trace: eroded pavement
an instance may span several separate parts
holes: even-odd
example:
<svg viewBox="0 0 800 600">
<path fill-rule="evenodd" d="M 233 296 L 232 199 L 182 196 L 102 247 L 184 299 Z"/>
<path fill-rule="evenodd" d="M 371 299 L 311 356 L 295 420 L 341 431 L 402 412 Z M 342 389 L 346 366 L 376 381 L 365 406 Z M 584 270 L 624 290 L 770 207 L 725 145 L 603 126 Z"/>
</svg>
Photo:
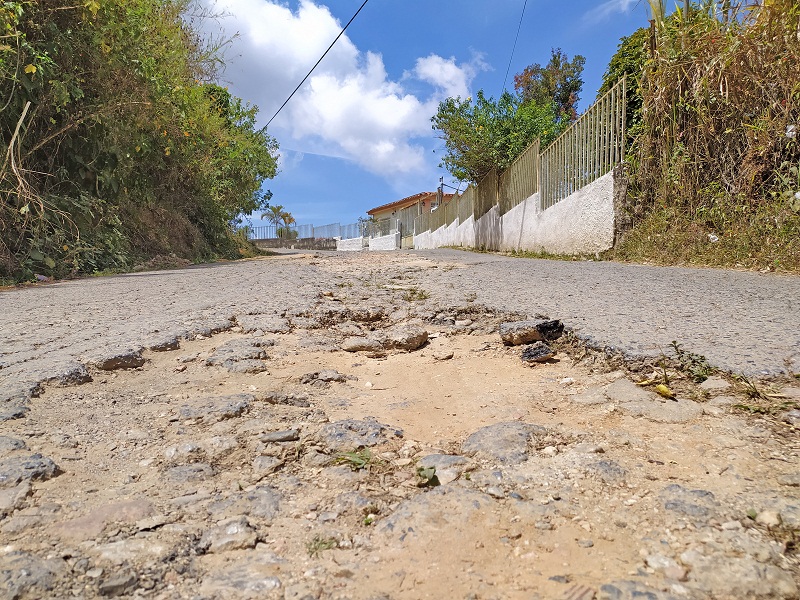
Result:
<svg viewBox="0 0 800 600">
<path fill-rule="evenodd" d="M 373 271 L 335 271 L 348 262 L 331 264 L 332 280 L 320 281 L 313 299 L 299 307 L 241 315 L 219 327 L 142 349 L 98 353 L 79 380 L 52 381 L 0 427 L 0 594 L 9 598 L 320 598 L 607 599 L 798 598 L 797 532 L 800 526 L 796 383 L 785 381 L 760 400 L 746 397 L 744 386 L 717 374 L 698 386 L 679 370 L 645 361 L 632 363 L 586 349 L 568 333 L 553 343 L 556 359 L 528 366 L 520 358 L 524 346 L 506 346 L 498 335 L 501 323 L 560 316 L 502 313 L 467 298 L 460 306 L 439 306 L 414 279 L 421 265 L 407 258 L 395 263 L 392 278 Z M 669 400 L 634 382 L 665 377 L 678 398 Z"/>
</svg>

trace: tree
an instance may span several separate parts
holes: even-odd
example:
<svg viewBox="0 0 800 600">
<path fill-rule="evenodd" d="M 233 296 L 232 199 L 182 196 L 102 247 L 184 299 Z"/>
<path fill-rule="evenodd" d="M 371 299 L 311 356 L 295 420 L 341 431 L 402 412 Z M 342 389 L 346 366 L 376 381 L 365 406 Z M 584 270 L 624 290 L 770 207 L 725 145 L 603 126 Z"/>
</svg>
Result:
<svg viewBox="0 0 800 600">
<path fill-rule="evenodd" d="M 530 65 L 514 77 L 515 90 L 520 94 L 523 104 L 533 102 L 539 105 L 546 105 L 552 102 L 556 104 L 558 111 L 558 118 L 573 121 L 577 119 L 577 106 L 583 83 L 582 74 L 586 58 L 578 54 L 570 61 L 565 53 L 560 49 L 551 49 L 551 58 L 547 65 L 543 67 L 537 63 Z"/>
<path fill-rule="evenodd" d="M 543 104 L 531 101 L 524 104 L 518 96 L 505 91 L 498 100 L 486 98 L 483 91 L 479 91 L 475 99 L 449 98 L 440 103 L 437 113 L 432 119 L 433 128 L 445 142 L 446 151 L 441 164 L 458 180 L 477 182 L 493 169 L 500 171 L 505 169 L 539 136 L 546 145 L 564 129 L 566 122 L 560 124 L 555 103 L 551 101 Z"/>
<path fill-rule="evenodd" d="M 612 56 L 603 78 L 603 83 L 597 94 L 598 99 L 620 81 L 623 76 L 627 76 L 626 91 L 627 95 L 626 126 L 630 137 L 635 135 L 642 121 L 642 105 L 641 82 L 648 58 L 648 46 L 650 38 L 650 31 L 645 28 L 640 28 L 629 36 L 621 38 L 617 52 Z"/>
<path fill-rule="evenodd" d="M 281 211 L 280 218 L 283 224 L 283 227 L 278 229 L 278 236 L 280 237 L 293 239 L 297 237 L 298 233 L 297 231 L 292 229 L 291 225 L 297 222 L 290 212 L 285 211 Z"/>
<path fill-rule="evenodd" d="M 261 215 L 261 219 L 267 219 L 268 222 L 277 227 L 283 220 L 284 208 L 282 205 L 272 205 L 268 207 L 266 212 Z"/>
<path fill-rule="evenodd" d="M 0 280 L 20 281 L 41 274 L 59 277 L 110 269 L 123 270 L 153 255 L 174 253 L 195 260 L 238 255 L 238 242 L 232 227 L 243 215 L 266 208 L 269 195 L 262 186 L 277 171 L 277 142 L 255 124 L 257 111 L 214 83 L 221 56 L 203 40 L 199 27 L 185 14 L 192 9 L 193 0 L 36 0 L 3 1 L 0 12 L 0 133 L 6 158 L 0 167 Z"/>
</svg>

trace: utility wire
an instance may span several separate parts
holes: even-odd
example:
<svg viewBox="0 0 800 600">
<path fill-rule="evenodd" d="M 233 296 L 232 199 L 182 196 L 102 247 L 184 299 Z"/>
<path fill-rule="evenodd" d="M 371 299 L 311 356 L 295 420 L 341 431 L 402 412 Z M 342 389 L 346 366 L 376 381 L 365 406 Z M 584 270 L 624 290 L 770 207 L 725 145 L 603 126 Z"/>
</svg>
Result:
<svg viewBox="0 0 800 600">
<path fill-rule="evenodd" d="M 362 10 L 365 7 L 369 0 L 365 0 L 353 16 L 344 27 L 327 49 L 298 85 L 268 122 L 265 128 L 265 130 L 278 115 L 302 86 L 329 52 Z"/>
<path fill-rule="evenodd" d="M 525 0 L 522 11 L 514 43 L 508 65 L 503 84 L 502 91 L 504 92 L 506 88 L 506 85 L 512 62 L 515 51 L 520 33 L 528 0 Z"/>
</svg>

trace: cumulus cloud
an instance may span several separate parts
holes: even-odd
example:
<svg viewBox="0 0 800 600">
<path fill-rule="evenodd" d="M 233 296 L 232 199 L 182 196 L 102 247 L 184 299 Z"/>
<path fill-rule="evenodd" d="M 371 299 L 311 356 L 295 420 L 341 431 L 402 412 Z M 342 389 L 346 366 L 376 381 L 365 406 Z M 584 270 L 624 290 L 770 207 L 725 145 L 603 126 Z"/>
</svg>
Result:
<svg viewBox="0 0 800 600">
<path fill-rule="evenodd" d="M 485 67 L 478 57 L 461 65 L 453 58 L 445 59 L 434 54 L 417 60 L 413 68 L 397 81 L 388 76 L 381 54 L 360 51 L 345 34 L 337 43 L 297 94 L 269 128 L 284 147 L 350 159 L 375 174 L 391 177 L 424 172 L 428 167 L 423 144 L 431 138 L 430 121 L 439 101 L 450 95 L 469 96 L 469 86 L 479 70 Z M 296 10 L 277 0 L 206 0 L 211 7 L 223 13 L 216 22 L 206 22 L 203 26 L 207 33 L 238 34 L 227 49 L 227 67 L 224 75 L 236 94 L 260 107 L 262 124 L 269 119 L 339 33 L 342 26 L 326 6 L 307 0 L 301 0 Z M 409 77 L 430 86 L 430 90 L 425 97 L 406 91 L 404 84 Z"/>
<path fill-rule="evenodd" d="M 584 23 L 598 23 L 606 20 L 612 15 L 616 13 L 623 14 L 628 12 L 633 7 L 639 4 L 639 0 L 607 0 L 584 14 L 583 19 Z"/>
</svg>

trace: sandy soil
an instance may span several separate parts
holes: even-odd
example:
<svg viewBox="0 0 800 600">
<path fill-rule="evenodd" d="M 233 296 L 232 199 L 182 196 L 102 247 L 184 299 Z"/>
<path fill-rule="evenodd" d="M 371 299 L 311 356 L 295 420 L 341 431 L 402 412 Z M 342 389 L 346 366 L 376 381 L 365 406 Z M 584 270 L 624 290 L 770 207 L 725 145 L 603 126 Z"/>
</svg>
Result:
<svg viewBox="0 0 800 600">
<path fill-rule="evenodd" d="M 554 343 L 557 359 L 531 366 L 522 362 L 519 348 L 502 344 L 498 324 L 522 318 L 466 302 L 459 308 L 435 306 L 409 281 L 363 286 L 375 277 L 367 273 L 356 287 L 343 272 L 341 285 L 322 290 L 314 306 L 232 326 L 227 332 L 181 341 L 179 349 L 145 353 L 143 367 L 92 372 L 92 381 L 78 387 L 47 387 L 24 418 L 4 423 L 0 437 L 0 592 L 7 598 L 505 598 L 798 598 L 797 534 L 800 523 L 797 422 L 791 412 L 800 398 L 797 385 L 786 381 L 773 398 L 747 399 L 740 385 L 717 375 L 701 387 L 673 368 L 667 374 L 678 400 L 668 400 L 632 382 L 664 375 L 643 364 L 628 365 L 587 350 L 568 336 Z M 378 337 L 395 330 L 427 332 L 428 340 L 420 348 L 342 351 L 346 339 Z M 762 416 L 743 410 L 777 406 Z"/>
</svg>

